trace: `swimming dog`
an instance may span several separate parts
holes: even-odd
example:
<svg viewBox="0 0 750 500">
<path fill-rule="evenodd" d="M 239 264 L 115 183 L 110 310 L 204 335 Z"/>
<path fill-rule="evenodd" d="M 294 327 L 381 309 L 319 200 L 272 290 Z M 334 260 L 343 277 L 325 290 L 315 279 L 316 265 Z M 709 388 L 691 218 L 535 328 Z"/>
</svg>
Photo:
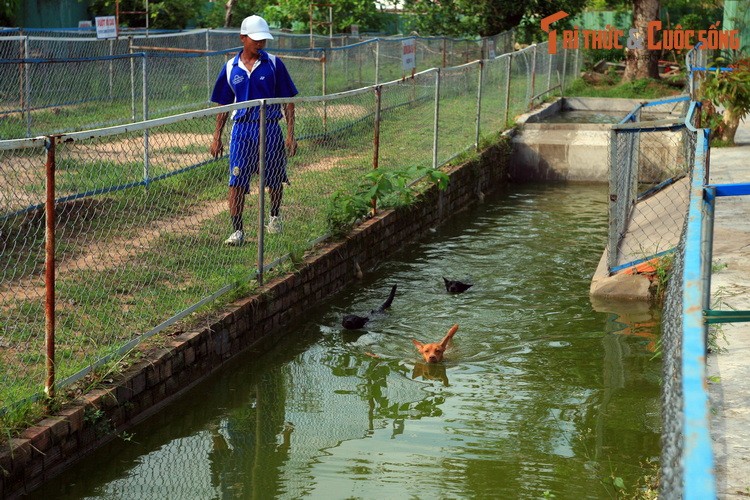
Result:
<svg viewBox="0 0 750 500">
<path fill-rule="evenodd" d="M 447 292 L 452 293 L 462 293 L 474 285 L 465 283 L 455 280 L 449 280 L 444 277 L 443 278 L 445 286 Z"/>
<path fill-rule="evenodd" d="M 355 314 L 346 314 L 342 320 L 342 326 L 347 329 L 352 330 L 359 329 L 365 326 L 366 323 L 371 319 L 370 316 L 359 316 Z M 397 285 L 394 284 L 389 295 L 385 302 L 378 308 L 371 311 L 370 314 L 379 313 L 390 307 L 396 293 Z"/>
<path fill-rule="evenodd" d="M 448 331 L 441 341 L 436 343 L 428 343 L 424 344 L 412 338 L 412 341 L 427 363 L 436 363 L 442 361 L 444 352 L 448 343 L 459 328 L 459 324 L 454 324 Z"/>
</svg>

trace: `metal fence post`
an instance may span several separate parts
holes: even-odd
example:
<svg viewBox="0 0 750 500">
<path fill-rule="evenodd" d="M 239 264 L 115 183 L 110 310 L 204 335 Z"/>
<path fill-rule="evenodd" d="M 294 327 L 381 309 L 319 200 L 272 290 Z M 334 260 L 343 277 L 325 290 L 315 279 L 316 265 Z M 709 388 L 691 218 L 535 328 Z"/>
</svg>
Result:
<svg viewBox="0 0 750 500">
<path fill-rule="evenodd" d="M 547 92 L 549 92 L 552 86 L 552 67 L 553 57 L 555 57 L 556 57 L 556 53 L 554 56 L 553 55 L 548 53 L 548 65 L 547 69 L 548 73 L 547 86 L 545 90 Z M 547 47 L 549 47 L 549 42 L 547 42 Z"/>
<path fill-rule="evenodd" d="M 110 59 L 109 64 L 109 76 L 108 74 L 109 81 L 109 97 L 111 101 L 114 97 L 114 68 L 113 61 L 114 60 Z M 111 58 L 114 54 L 114 39 L 109 39 L 109 54 Z"/>
<path fill-rule="evenodd" d="M 373 143 L 373 169 L 377 170 L 379 166 L 379 155 L 380 133 L 381 110 L 382 104 L 382 90 L 381 86 L 376 86 L 375 89 L 376 104 Z M 375 214 L 377 209 L 377 200 L 373 197 L 371 201 L 372 213 Z"/>
<path fill-rule="evenodd" d="M 513 56 L 510 52 L 507 56 L 507 68 L 505 92 L 505 112 L 504 117 L 503 128 L 507 127 L 509 117 L 510 95 L 511 74 L 512 66 L 512 60 Z"/>
<path fill-rule="evenodd" d="M 19 40 L 19 46 L 18 51 L 20 61 L 18 67 L 18 88 L 19 102 L 22 112 L 25 112 L 26 107 L 25 88 L 25 79 L 24 75 L 25 71 L 25 64 L 22 59 L 25 59 L 25 46 L 23 36 Z"/>
<path fill-rule="evenodd" d="M 435 76 L 435 87 L 434 110 L 433 154 L 432 169 L 438 169 L 438 147 L 439 125 L 439 111 L 440 91 L 441 69 L 437 68 Z"/>
<path fill-rule="evenodd" d="M 210 63 L 210 55 L 207 54 L 210 52 L 210 30 L 206 28 L 205 37 L 206 42 L 205 46 L 206 54 L 206 72 L 207 94 L 207 102 L 210 102 L 212 90 L 211 80 Z"/>
<path fill-rule="evenodd" d="M 143 94 L 142 105 L 143 121 L 148 120 L 147 77 L 147 54 L 144 53 L 142 60 L 142 80 Z M 150 180 L 149 136 L 149 129 L 145 127 L 143 136 L 144 146 L 144 178 L 145 186 L 148 187 Z"/>
<path fill-rule="evenodd" d="M 133 51 L 133 41 L 132 36 L 128 36 L 128 43 L 130 58 L 130 69 L 131 91 L 131 117 L 133 122 L 137 121 L 136 120 L 135 91 L 135 73 Z M 143 90 L 145 94 L 145 89 L 143 89 Z"/>
<path fill-rule="evenodd" d="M 261 102 L 259 112 L 260 116 L 259 125 L 259 199 L 258 205 L 259 207 L 258 233 L 258 262 L 257 266 L 258 272 L 258 284 L 263 285 L 264 261 L 264 231 L 265 209 L 265 190 L 266 150 L 266 137 L 267 133 L 266 126 L 266 101 L 264 98 Z"/>
<path fill-rule="evenodd" d="M 379 65 L 380 59 L 379 60 L 380 51 L 380 38 L 376 39 L 375 56 L 375 85 L 379 85 L 379 75 L 380 63 Z"/>
<path fill-rule="evenodd" d="M 705 193 L 703 202 L 704 214 L 702 221 L 703 225 L 701 234 L 702 238 L 701 248 L 703 248 L 705 253 L 702 260 L 703 300 L 703 309 L 706 311 L 711 309 L 711 286 L 714 231 L 716 188 L 715 186 L 706 186 L 709 180 L 710 153 L 709 138 L 710 131 L 707 129 L 698 129 L 695 133 L 695 138 L 694 149 L 698 149 L 699 140 L 703 145 L 701 149 L 704 153 L 703 159 L 704 173 L 704 177 L 703 181 Z M 708 339 L 705 339 L 705 345 L 708 346 Z M 704 331 L 708 332 L 707 327 Z"/>
<path fill-rule="evenodd" d="M 45 213 L 46 230 L 45 235 L 45 332 L 46 358 L 46 377 L 44 391 L 48 398 L 53 398 L 55 394 L 54 386 L 55 378 L 55 253 L 55 142 L 54 136 L 49 136 L 46 141 L 47 154 L 46 159 L 46 190 Z"/>
<path fill-rule="evenodd" d="M 563 63 L 561 83 L 561 97 L 564 97 L 565 88 L 565 84 L 567 76 L 567 61 L 568 51 L 564 49 L 563 54 Z"/>
<path fill-rule="evenodd" d="M 531 77 L 531 83 L 530 96 L 528 104 L 528 108 L 531 109 L 533 108 L 533 97 L 536 95 L 535 90 L 536 68 L 537 45 L 535 44 L 532 48 L 532 52 L 533 56 L 532 60 Z"/>
<path fill-rule="evenodd" d="M 328 52 L 326 48 L 323 48 L 322 69 L 322 94 L 323 96 L 327 95 L 327 70 Z M 324 135 L 327 136 L 327 102 L 325 99 L 323 102 L 323 119 Z"/>
<path fill-rule="evenodd" d="M 476 120 L 475 149 L 478 150 L 479 148 L 480 135 L 481 119 L 481 110 L 482 96 L 483 84 L 482 86 L 484 71 L 483 72 L 484 64 L 484 60 L 480 60 L 478 64 L 479 67 L 478 76 L 477 103 Z"/>
<path fill-rule="evenodd" d="M 31 67 L 29 63 L 24 63 L 24 89 L 26 116 L 27 133 L 25 137 L 31 137 L 31 125 L 32 121 L 31 112 L 31 93 L 29 72 Z M 29 53 L 28 42 L 28 37 L 24 37 L 24 58 L 28 58 Z"/>
</svg>

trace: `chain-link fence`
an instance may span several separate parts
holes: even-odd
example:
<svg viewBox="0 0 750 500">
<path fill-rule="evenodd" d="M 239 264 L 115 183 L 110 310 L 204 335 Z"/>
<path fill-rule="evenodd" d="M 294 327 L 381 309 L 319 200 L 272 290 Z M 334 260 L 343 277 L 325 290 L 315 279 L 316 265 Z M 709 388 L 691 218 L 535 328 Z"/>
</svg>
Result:
<svg viewBox="0 0 750 500">
<path fill-rule="evenodd" d="M 103 127 L 200 109 L 210 105 L 210 93 L 220 65 L 240 49 L 237 31 L 192 30 L 187 32 L 131 36 L 110 40 L 90 38 L 51 36 L 0 36 L 0 139 L 9 139 Z M 277 33 L 267 46 L 269 51 L 284 58 L 291 73 L 312 77 L 298 80 L 300 95 L 325 95 L 406 77 L 402 68 L 402 45 L 405 38 L 375 38 L 339 46 L 332 43 L 318 48 L 299 47 L 298 36 Z M 457 65 L 490 56 L 488 47 L 493 46 L 495 55 L 511 49 L 512 31 L 488 38 L 473 40 L 410 37 L 417 40 L 417 68 L 422 69 Z M 70 86 L 72 79 L 79 85 Z M 347 36 L 342 41 L 351 41 Z"/>
<path fill-rule="evenodd" d="M 675 221 L 680 231 L 679 242 L 676 246 L 670 277 L 664 297 L 661 347 L 663 363 L 662 413 L 662 447 L 660 489 L 659 496 L 667 500 L 687 498 L 716 498 L 716 480 L 714 475 L 712 446 L 709 427 L 710 412 L 706 379 L 707 325 L 704 317 L 710 309 L 710 287 L 713 214 L 713 197 L 705 195 L 709 164 L 709 130 L 694 128 L 700 107 L 693 101 L 687 114 L 686 127 L 694 152 L 688 177 L 689 187 L 688 205 Z"/>
<path fill-rule="evenodd" d="M 610 147 L 610 224 L 608 240 L 608 267 L 612 274 L 673 250 L 678 242 L 687 205 L 690 184 L 688 174 L 692 165 L 694 148 L 693 137 L 685 125 L 685 116 L 690 97 L 684 97 L 650 102 L 639 105 L 618 124 L 613 126 Z"/>
<path fill-rule="evenodd" d="M 323 96 L 257 101 L 207 109 L 115 127 L 0 142 L 0 367 L 4 382 L 0 392 L 0 406 L 6 411 L 39 394 L 45 382 L 45 338 L 54 335 L 56 384 L 63 387 L 116 353 L 121 353 L 249 280 L 263 280 L 264 271 L 288 258 L 296 259 L 315 241 L 328 235 L 332 197 L 337 193 L 353 193 L 371 169 L 404 170 L 413 167 L 436 167 L 475 147 L 481 135 L 493 135 L 506 127 L 508 110 L 527 109 L 533 77 L 522 71 L 528 50 L 451 68 L 435 68 L 379 85 Z M 266 228 L 272 201 L 254 181 L 243 212 L 245 244 L 236 248 L 222 244 L 232 229 L 227 204 L 228 157 L 213 158 L 209 152 L 217 114 L 245 107 L 265 108 L 265 116 L 274 117 L 274 107 L 295 102 L 295 135 L 299 144 L 297 154 L 286 159 L 289 184 L 284 187 L 281 205 L 282 233 L 269 233 Z M 286 132 L 284 119 L 260 122 L 268 137 L 279 137 Z M 561 87 L 565 73 L 555 73 L 549 84 Z M 98 73 L 103 86 L 109 83 L 107 71 Z M 274 184 L 269 172 L 264 182 Z M 226 126 L 224 144 L 230 143 Z M 121 70 L 128 79 L 128 64 Z"/>
</svg>

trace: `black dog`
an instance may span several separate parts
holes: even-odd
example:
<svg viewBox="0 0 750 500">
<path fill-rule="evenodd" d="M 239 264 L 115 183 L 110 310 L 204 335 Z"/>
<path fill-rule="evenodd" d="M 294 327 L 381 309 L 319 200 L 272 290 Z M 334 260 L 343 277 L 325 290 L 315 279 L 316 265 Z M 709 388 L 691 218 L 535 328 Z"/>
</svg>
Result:
<svg viewBox="0 0 750 500">
<path fill-rule="evenodd" d="M 365 325 L 371 318 L 368 316 L 360 316 L 353 314 L 348 314 L 343 317 L 342 322 L 342 326 L 347 329 L 352 330 L 359 329 L 365 326 Z M 389 296 L 383 304 L 379 308 L 372 310 L 370 314 L 382 312 L 390 306 L 396 293 L 397 285 L 393 285 Z"/>
<path fill-rule="evenodd" d="M 449 280 L 444 277 L 443 278 L 447 292 L 452 293 L 462 293 L 474 285 L 465 283 L 455 280 Z"/>
</svg>

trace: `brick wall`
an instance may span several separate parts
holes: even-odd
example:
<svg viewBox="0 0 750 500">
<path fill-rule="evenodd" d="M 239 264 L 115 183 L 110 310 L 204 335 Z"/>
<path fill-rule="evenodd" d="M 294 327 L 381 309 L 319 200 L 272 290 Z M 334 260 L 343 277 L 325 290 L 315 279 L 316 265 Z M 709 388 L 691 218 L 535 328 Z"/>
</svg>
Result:
<svg viewBox="0 0 750 500">
<path fill-rule="evenodd" d="M 229 358 L 251 347 L 259 355 L 269 350 L 285 333 L 284 326 L 307 310 L 341 290 L 356 278 L 356 265 L 365 270 L 394 255 L 407 244 L 423 237 L 428 231 L 505 184 L 507 175 L 508 143 L 504 138 L 500 143 L 483 151 L 477 159 L 452 168 L 447 172 L 451 179 L 448 189 L 440 192 L 433 186 L 411 206 L 392 211 L 384 211 L 359 226 L 343 239 L 319 245 L 294 272 L 268 282 L 254 295 L 234 302 L 209 326 L 168 338 L 164 347 L 154 350 L 111 383 L 95 389 L 65 406 L 62 410 L 38 423 L 4 445 L 0 451 L 0 498 L 11 498 L 23 495 L 132 425 L 150 416 L 222 365 Z"/>
</svg>

